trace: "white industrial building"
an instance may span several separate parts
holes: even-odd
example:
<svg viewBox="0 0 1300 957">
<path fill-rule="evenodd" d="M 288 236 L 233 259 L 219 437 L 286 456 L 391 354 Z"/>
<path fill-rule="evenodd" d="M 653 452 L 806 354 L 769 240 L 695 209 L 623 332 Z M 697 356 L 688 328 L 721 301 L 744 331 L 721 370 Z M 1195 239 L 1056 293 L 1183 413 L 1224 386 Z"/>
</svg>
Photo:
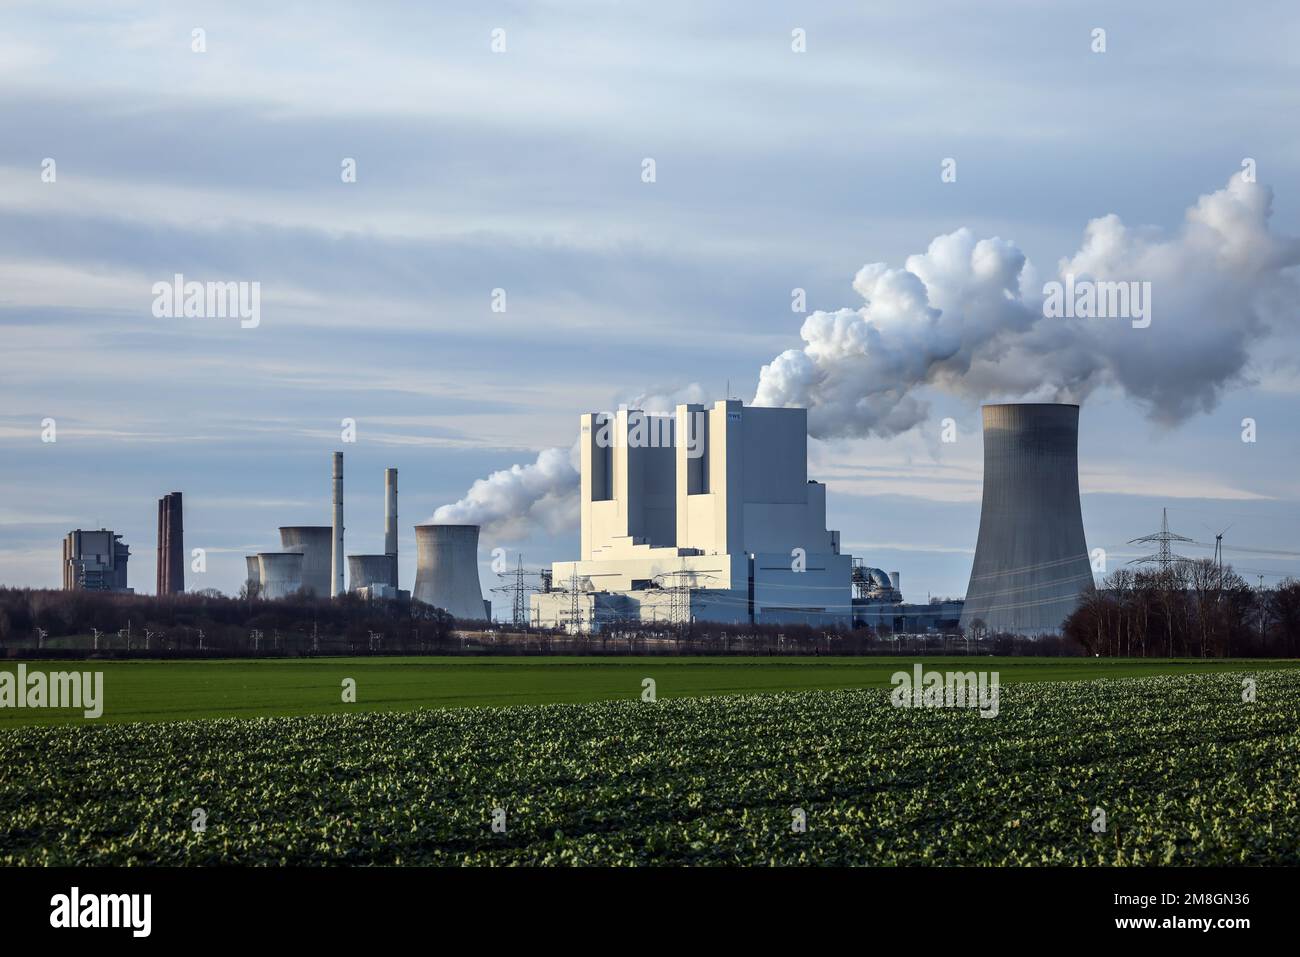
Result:
<svg viewBox="0 0 1300 957">
<path fill-rule="evenodd" d="M 578 561 L 553 564 L 550 590 L 531 595 L 531 617 L 534 625 L 592 632 L 628 621 L 679 624 L 692 621 L 762 624 L 806 623 L 816 626 L 848 625 L 852 619 L 851 557 L 840 554 L 838 532 L 826 530 L 824 485 L 807 479 L 807 413 L 802 409 L 745 407 L 739 400 L 724 400 L 709 407 L 680 404 L 673 415 L 655 415 L 636 410 L 581 416 L 581 555 Z"/>
</svg>

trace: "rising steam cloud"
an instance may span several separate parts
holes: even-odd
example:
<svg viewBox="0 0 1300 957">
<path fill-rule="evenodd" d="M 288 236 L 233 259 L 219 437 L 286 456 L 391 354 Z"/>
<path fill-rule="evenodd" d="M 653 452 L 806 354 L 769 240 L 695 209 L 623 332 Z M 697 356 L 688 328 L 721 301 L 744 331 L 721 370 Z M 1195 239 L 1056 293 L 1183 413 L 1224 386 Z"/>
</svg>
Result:
<svg viewBox="0 0 1300 957">
<path fill-rule="evenodd" d="M 808 407 L 810 433 L 821 438 L 898 434 L 923 422 L 929 411 L 918 390 L 926 386 L 975 401 L 998 399 L 1078 401 L 1101 386 L 1115 386 L 1138 403 L 1153 420 L 1171 425 L 1215 406 L 1226 389 L 1246 378 L 1249 345 L 1277 326 L 1285 309 L 1293 313 L 1296 285 L 1284 270 L 1300 262 L 1300 242 L 1270 233 L 1271 191 L 1236 174 L 1221 191 L 1201 197 L 1175 235 L 1167 238 L 1126 226 L 1113 214 L 1089 222 L 1079 251 L 1059 263 L 1059 279 L 1150 282 L 1153 321 L 1138 329 L 1125 320 L 1045 318 L 1042 287 L 1023 253 L 1012 243 L 996 238 L 977 240 L 967 228 L 934 239 L 925 253 L 909 257 L 901 270 L 876 263 L 860 269 L 852 285 L 865 302 L 859 307 L 810 314 L 801 328 L 802 348 L 787 350 L 762 368 L 753 405 Z"/>
<path fill-rule="evenodd" d="M 577 523 L 577 491 L 580 477 L 576 462 L 577 444 L 570 450 L 554 448 L 542 450 L 532 464 L 518 465 L 491 473 L 487 478 L 476 480 L 463 498 L 453 504 L 440 506 L 431 519 L 436 523 L 481 525 L 485 534 L 491 538 L 508 541 L 519 540 L 540 529 L 554 534 Z"/>
<path fill-rule="evenodd" d="M 929 388 L 977 402 L 997 400 L 1079 401 L 1098 388 L 1116 387 L 1138 404 L 1153 421 L 1171 425 L 1215 407 L 1225 390 L 1246 380 L 1250 346 L 1294 316 L 1297 288 L 1289 269 L 1300 262 L 1300 241 L 1270 233 L 1271 191 L 1236 174 L 1223 189 L 1200 198 L 1176 233 L 1167 237 L 1127 226 L 1114 213 L 1088 223 L 1080 250 L 1058 263 L 1057 279 L 1150 282 L 1151 323 L 1136 329 L 1125 319 L 1073 319 L 1044 317 L 1042 284 L 1016 244 L 996 238 L 978 239 L 966 228 L 933 239 L 925 253 L 910 256 L 901 269 L 877 263 L 864 266 L 852 281 L 863 305 L 809 315 L 801 327 L 802 348 L 786 350 L 762 368 L 752 405 L 807 407 L 810 433 L 819 438 L 897 435 L 922 423 L 929 413 L 922 391 Z M 501 537 L 520 538 L 540 527 L 554 532 L 576 522 L 576 447 L 544 450 L 532 465 L 514 466 L 475 482 L 463 500 L 437 510 L 433 521 L 477 523 Z M 654 390 L 633 406 L 665 412 L 677 401 L 702 401 L 698 385 L 681 392 Z"/>
</svg>

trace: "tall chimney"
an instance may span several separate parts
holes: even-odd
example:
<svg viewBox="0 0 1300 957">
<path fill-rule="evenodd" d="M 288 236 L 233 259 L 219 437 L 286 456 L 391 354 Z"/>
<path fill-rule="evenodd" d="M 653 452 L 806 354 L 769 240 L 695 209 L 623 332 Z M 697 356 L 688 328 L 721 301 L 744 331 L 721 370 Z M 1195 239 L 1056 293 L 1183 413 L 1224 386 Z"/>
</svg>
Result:
<svg viewBox="0 0 1300 957">
<path fill-rule="evenodd" d="M 343 596 L 345 589 L 344 579 L 346 566 L 344 551 L 343 473 L 343 452 L 334 452 L 333 457 L 332 498 L 333 508 L 333 542 L 331 556 L 331 597 Z"/>
<path fill-rule="evenodd" d="M 171 492 L 159 500 L 158 509 L 157 595 L 180 593 L 184 591 L 184 574 L 185 564 L 183 542 L 183 525 L 182 492 Z"/>
<path fill-rule="evenodd" d="M 389 583 L 394 589 L 398 589 L 398 520 L 397 497 L 397 469 L 389 468 L 385 470 L 385 554 L 389 556 L 391 567 Z"/>
</svg>

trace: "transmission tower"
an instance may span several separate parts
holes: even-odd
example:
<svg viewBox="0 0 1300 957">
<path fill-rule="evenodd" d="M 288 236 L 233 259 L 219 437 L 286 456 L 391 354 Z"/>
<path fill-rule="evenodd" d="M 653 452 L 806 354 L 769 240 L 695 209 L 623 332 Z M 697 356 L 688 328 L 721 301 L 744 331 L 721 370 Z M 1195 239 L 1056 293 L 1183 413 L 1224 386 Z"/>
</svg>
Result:
<svg viewBox="0 0 1300 957">
<path fill-rule="evenodd" d="M 698 582 L 700 578 L 714 580 L 714 576 L 687 569 L 683 560 L 680 570 L 662 573 L 653 580 L 669 593 L 669 619 L 674 628 L 682 629 L 690 623 L 691 593 L 693 587 L 699 587 Z"/>
<path fill-rule="evenodd" d="M 1162 573 L 1167 572 L 1172 565 L 1190 562 L 1186 557 L 1173 553 L 1170 546 L 1170 542 L 1193 542 L 1193 539 L 1171 532 L 1168 526 L 1167 509 L 1162 509 L 1162 524 L 1159 532 L 1130 540 L 1129 544 L 1148 543 L 1157 543 L 1157 552 L 1132 560 L 1127 564 L 1157 564 Z"/>
<path fill-rule="evenodd" d="M 545 578 L 548 573 L 525 571 L 520 554 L 516 570 L 497 573 L 498 577 L 507 583 L 490 590 L 499 593 L 507 593 L 511 595 L 512 623 L 515 627 L 526 627 L 529 622 L 529 594 L 542 590 L 528 580 L 538 576 Z"/>
</svg>

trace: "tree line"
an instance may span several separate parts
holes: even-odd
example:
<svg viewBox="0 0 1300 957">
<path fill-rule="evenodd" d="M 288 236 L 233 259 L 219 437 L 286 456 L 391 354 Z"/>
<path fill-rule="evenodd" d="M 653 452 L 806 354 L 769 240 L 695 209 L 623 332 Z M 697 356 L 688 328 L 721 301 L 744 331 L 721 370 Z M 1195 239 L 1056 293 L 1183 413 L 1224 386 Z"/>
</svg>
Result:
<svg viewBox="0 0 1300 957">
<path fill-rule="evenodd" d="M 1300 657 L 1300 581 L 1288 578 L 1272 589 L 1254 588 L 1229 565 L 1220 565 L 1206 558 L 1148 570 L 1117 569 L 1083 595 L 1075 612 L 1064 622 L 1063 634 L 1091 655 L 1135 657 Z"/>
</svg>

